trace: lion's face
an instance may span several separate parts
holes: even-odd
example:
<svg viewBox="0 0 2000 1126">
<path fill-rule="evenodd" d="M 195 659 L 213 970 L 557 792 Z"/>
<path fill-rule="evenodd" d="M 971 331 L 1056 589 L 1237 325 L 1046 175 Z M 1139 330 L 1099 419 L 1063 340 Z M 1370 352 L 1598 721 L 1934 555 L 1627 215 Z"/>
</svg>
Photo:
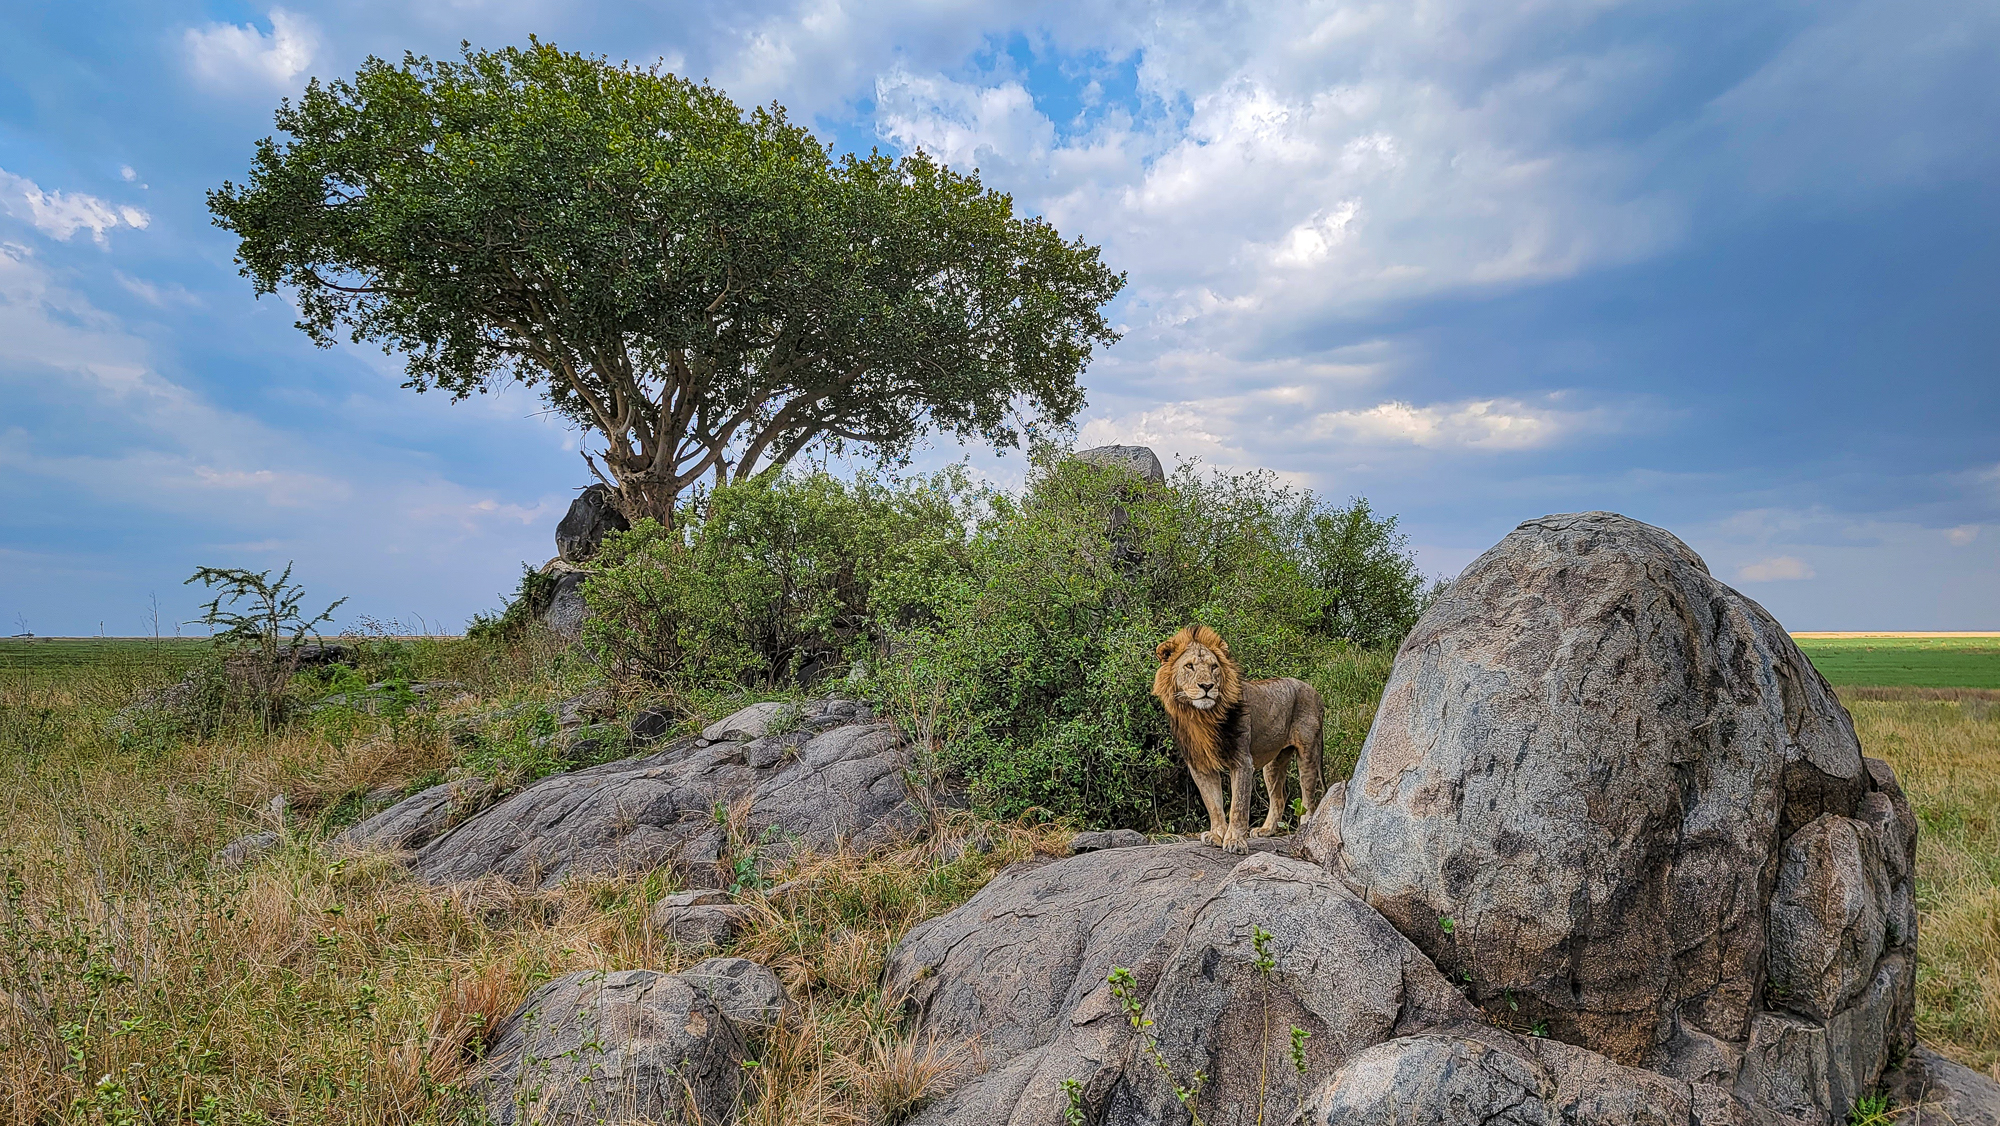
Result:
<svg viewBox="0 0 2000 1126">
<path fill-rule="evenodd" d="M 1180 700 L 1197 709 L 1206 711 L 1216 706 L 1220 701 L 1223 689 L 1223 667 L 1220 657 L 1206 646 L 1197 643 L 1186 645 L 1174 659 L 1173 680 L 1176 695 Z"/>
</svg>

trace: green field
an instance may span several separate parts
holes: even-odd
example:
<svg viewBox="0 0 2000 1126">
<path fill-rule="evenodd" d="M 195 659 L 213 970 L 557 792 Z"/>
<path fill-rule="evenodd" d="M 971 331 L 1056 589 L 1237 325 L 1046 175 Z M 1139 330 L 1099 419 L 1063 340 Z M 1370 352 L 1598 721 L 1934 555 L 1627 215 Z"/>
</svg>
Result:
<svg viewBox="0 0 2000 1126">
<path fill-rule="evenodd" d="M 0 677 L 11 680 L 60 677 L 85 669 L 140 673 L 158 670 L 178 672 L 197 660 L 211 646 L 207 638 L 0 638 Z"/>
<path fill-rule="evenodd" d="M 1798 645 L 1830 683 L 1839 686 L 1893 686 L 2000 689 L 2000 635 L 1961 637 L 1875 637 L 1797 638 Z"/>
</svg>

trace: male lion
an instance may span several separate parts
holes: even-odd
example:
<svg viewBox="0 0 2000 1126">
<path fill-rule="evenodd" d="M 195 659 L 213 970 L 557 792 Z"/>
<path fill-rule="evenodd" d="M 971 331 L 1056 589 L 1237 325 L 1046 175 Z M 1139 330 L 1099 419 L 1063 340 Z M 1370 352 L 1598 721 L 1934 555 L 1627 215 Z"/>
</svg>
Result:
<svg viewBox="0 0 2000 1126">
<path fill-rule="evenodd" d="M 1200 839 L 1239 854 L 1248 852 L 1248 836 L 1270 836 L 1277 832 L 1285 810 L 1289 763 L 1296 753 L 1307 817 L 1315 810 L 1322 797 L 1323 746 L 1322 741 L 1323 705 L 1315 688 L 1292 677 L 1245 682 L 1224 641 L 1209 626 L 1189 625 L 1155 648 L 1160 664 L 1151 689 L 1166 711 L 1171 733 L 1201 793 L 1212 826 Z M 1246 834 L 1256 769 L 1263 769 L 1270 808 L 1262 826 Z M 1226 768 L 1232 776 L 1226 828 L 1221 773 Z"/>
</svg>

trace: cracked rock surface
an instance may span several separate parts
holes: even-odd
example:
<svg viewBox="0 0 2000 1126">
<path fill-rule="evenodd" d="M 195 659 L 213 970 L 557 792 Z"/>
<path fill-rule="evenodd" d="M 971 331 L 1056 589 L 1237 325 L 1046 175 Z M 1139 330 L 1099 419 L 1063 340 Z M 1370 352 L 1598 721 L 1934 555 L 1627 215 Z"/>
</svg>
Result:
<svg viewBox="0 0 2000 1126">
<path fill-rule="evenodd" d="M 447 786 L 424 791 L 346 831 L 348 843 L 415 850 L 412 866 L 427 881 L 444 885 L 495 875 L 532 888 L 570 874 L 641 871 L 669 864 L 708 878 L 728 839 L 715 811 L 744 809 L 743 832 L 774 856 L 803 845 L 824 850 L 848 843 L 865 848 L 914 831 L 925 822 L 922 807 L 903 782 L 910 757 L 893 725 L 871 720 L 851 701 L 825 700 L 803 705 L 797 726 L 781 734 L 713 744 L 694 738 L 680 739 L 654 753 L 545 778 L 453 826 L 454 802 Z"/>
</svg>

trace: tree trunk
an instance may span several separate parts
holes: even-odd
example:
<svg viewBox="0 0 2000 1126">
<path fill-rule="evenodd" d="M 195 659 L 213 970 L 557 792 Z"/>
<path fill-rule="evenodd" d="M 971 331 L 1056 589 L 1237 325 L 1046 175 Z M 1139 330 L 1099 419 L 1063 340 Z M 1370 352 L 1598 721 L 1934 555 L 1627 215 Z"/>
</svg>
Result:
<svg viewBox="0 0 2000 1126">
<path fill-rule="evenodd" d="M 626 475 L 617 473 L 614 466 L 614 476 L 618 478 L 619 507 L 628 522 L 635 524 L 641 519 L 650 518 L 659 522 L 663 528 L 673 529 L 676 508 L 676 492 L 671 487 L 647 474 Z"/>
</svg>

